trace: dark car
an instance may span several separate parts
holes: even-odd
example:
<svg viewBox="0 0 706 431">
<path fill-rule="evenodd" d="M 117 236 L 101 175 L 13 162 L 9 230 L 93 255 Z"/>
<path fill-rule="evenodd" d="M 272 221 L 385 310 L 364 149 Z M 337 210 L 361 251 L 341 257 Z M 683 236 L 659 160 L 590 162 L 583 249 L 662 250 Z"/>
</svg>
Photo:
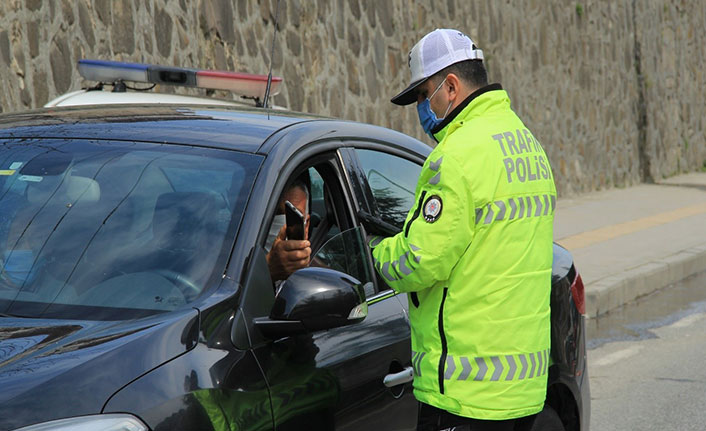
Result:
<svg viewBox="0 0 706 431">
<path fill-rule="evenodd" d="M 365 239 L 369 232 L 399 228 L 412 204 L 417 175 L 430 148 L 413 138 L 381 127 L 278 111 L 199 106 L 149 106 L 125 105 L 43 110 L 0 116 L 0 431 L 42 424 L 42 429 L 149 430 L 415 430 L 418 405 L 412 394 L 410 337 L 406 295 L 395 295 L 375 273 Z M 555 245 L 552 297 L 552 347 L 547 402 L 537 429 L 588 430 L 589 400 L 582 310 L 583 288 L 569 252 Z M 276 287 L 269 274 L 264 246 L 280 193 L 292 178 L 306 176 L 311 190 L 310 238 L 318 267 L 304 268 Z"/>
</svg>

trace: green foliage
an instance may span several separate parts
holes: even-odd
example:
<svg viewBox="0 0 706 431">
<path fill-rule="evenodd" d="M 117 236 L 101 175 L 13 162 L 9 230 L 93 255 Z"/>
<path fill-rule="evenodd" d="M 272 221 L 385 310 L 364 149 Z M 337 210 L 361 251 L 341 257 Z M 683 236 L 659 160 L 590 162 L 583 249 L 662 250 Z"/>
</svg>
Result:
<svg viewBox="0 0 706 431">
<path fill-rule="evenodd" d="M 581 3 L 577 3 L 576 6 L 576 13 L 579 18 L 581 18 L 584 12 L 583 7 Z"/>
</svg>

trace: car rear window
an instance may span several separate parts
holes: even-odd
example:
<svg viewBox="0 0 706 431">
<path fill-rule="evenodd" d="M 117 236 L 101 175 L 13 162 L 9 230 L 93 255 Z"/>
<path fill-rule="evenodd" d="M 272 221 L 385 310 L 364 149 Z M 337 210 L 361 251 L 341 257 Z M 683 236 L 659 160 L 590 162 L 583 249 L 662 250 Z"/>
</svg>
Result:
<svg viewBox="0 0 706 431">
<path fill-rule="evenodd" d="M 243 209 L 262 158 L 256 155 L 224 150 L 162 144 L 76 140 L 0 140 L 0 313 L 30 317 L 75 318 L 94 320 L 124 319 L 173 310 L 188 305 L 222 272 L 243 214 Z"/>
</svg>

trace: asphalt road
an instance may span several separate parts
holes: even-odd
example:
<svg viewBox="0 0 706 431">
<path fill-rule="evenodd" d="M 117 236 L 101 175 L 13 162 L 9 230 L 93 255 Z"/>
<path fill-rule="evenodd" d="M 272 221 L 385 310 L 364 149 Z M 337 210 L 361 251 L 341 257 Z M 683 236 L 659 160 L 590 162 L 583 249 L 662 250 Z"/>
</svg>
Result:
<svg viewBox="0 0 706 431">
<path fill-rule="evenodd" d="M 706 430 L 706 274 L 700 274 L 608 315 L 588 320 L 588 358 L 592 400 L 591 427 L 592 431 L 663 430 Z"/>
</svg>

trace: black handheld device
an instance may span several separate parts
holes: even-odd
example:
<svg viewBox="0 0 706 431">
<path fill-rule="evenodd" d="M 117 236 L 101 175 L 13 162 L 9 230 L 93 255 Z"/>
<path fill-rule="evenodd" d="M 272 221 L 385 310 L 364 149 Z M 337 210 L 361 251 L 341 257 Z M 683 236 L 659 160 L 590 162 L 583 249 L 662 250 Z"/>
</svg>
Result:
<svg viewBox="0 0 706 431">
<path fill-rule="evenodd" d="M 285 200 L 285 207 L 287 240 L 304 240 L 304 222 L 305 224 L 304 215 L 290 202 Z"/>
</svg>

